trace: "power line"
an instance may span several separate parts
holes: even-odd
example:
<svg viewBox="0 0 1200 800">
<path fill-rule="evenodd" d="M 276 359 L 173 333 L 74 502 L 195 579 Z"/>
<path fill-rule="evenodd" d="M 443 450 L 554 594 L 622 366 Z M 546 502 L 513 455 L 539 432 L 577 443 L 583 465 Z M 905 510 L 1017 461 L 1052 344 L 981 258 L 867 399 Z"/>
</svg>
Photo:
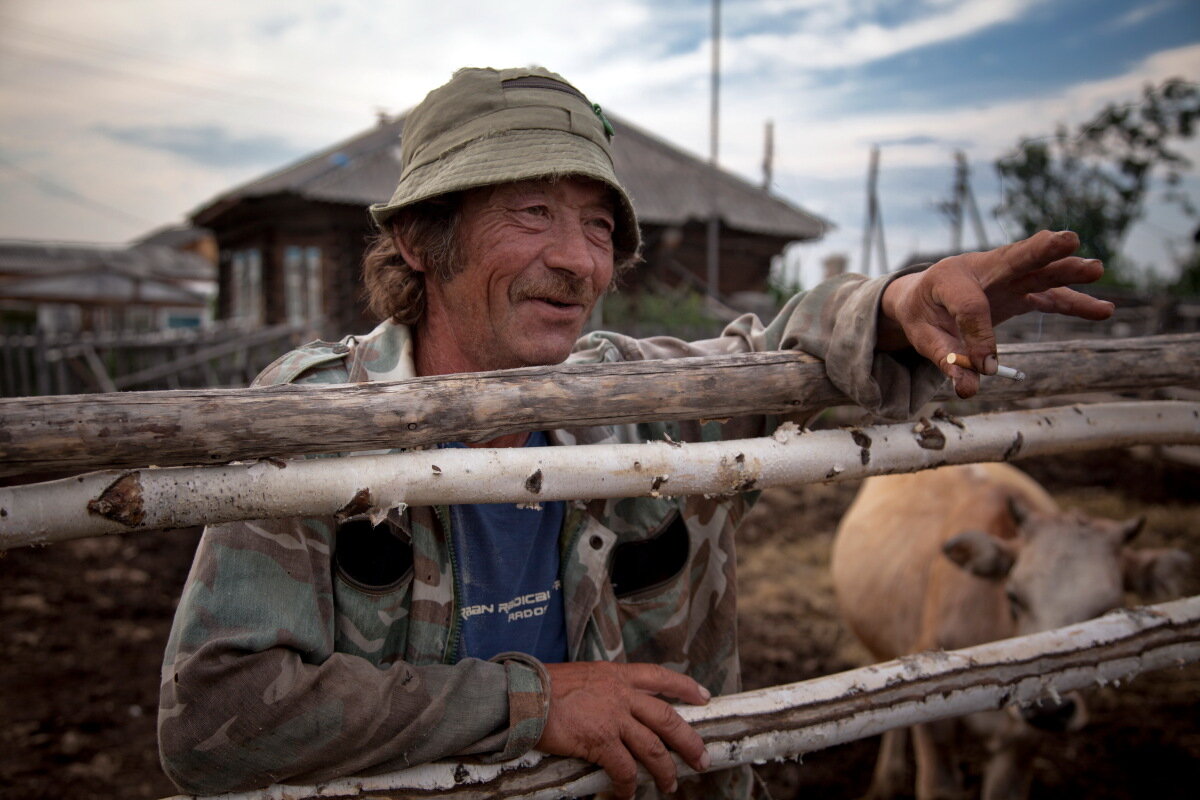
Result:
<svg viewBox="0 0 1200 800">
<path fill-rule="evenodd" d="M 183 61 L 173 54 L 119 46 L 105 40 L 70 33 L 0 14 L 0 21 L 5 23 L 4 33 L 18 32 L 21 27 L 26 34 L 31 34 L 56 44 L 64 44 L 76 48 L 85 48 L 102 55 L 113 55 L 180 67 L 224 80 L 244 80 L 246 75 L 215 69 L 208 65 Z M 302 84 L 281 80 L 271 75 L 255 75 L 254 79 L 260 83 L 272 83 L 278 87 L 292 91 L 311 91 L 314 87 L 309 81 Z M 318 87 L 331 93 L 344 94 L 344 88 Z"/>
<path fill-rule="evenodd" d="M 194 98 L 198 94 L 219 100 L 230 99 L 287 106 L 308 112 L 329 116 L 329 105 L 294 100 L 293 97 L 312 98 L 314 85 L 281 81 L 270 76 L 238 74 L 219 70 L 148 51 L 118 47 L 104 41 L 62 33 L 0 15 L 4 27 L 0 32 L 9 37 L 9 45 L 22 49 L 22 55 L 61 64 L 93 74 L 101 71 L 123 80 Z M 112 55 L 127 60 L 137 60 L 198 73 L 203 77 L 171 77 L 160 73 L 149 74 L 137 65 L 113 63 Z M 343 101 L 357 102 L 370 106 L 376 104 L 364 97 L 348 97 L 344 90 L 325 90 L 317 86 L 317 91 L 325 91 Z M 250 79 L 259 84 L 274 84 L 280 91 L 260 92 L 229 88 L 233 86 L 244 86 Z M 56 47 L 51 53 L 39 48 L 46 43 Z M 87 52 L 104 58 L 88 59 Z"/>
<path fill-rule="evenodd" d="M 130 213 L 118 208 L 86 196 L 73 189 L 44 176 L 28 170 L 0 155 L 0 163 L 20 177 L 46 191 L 72 201 L 80 205 L 122 220 L 144 226 L 152 226 L 158 223 Z"/>
</svg>

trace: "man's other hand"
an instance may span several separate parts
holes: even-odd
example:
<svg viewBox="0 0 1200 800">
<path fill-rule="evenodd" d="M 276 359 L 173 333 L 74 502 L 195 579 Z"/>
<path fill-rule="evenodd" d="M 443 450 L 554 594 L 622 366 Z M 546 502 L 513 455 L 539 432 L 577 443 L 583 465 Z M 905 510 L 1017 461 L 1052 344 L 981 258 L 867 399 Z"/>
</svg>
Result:
<svg viewBox="0 0 1200 800">
<path fill-rule="evenodd" d="M 979 373 L 946 363 L 947 354 L 966 353 L 983 374 L 994 374 L 997 361 L 994 326 L 1016 315 L 1032 311 L 1063 314 L 1090 320 L 1105 320 L 1113 313 L 1113 305 L 1068 288 L 1068 284 L 1091 283 L 1104 274 L 1100 261 L 1073 256 L 1080 242 L 1072 231 L 1042 231 L 1029 238 L 985 252 L 965 253 L 943 259 L 924 271 L 896 278 L 887 288 L 882 299 L 877 349 L 894 350 L 910 345 L 941 368 L 952 381 L 959 397 L 974 396 L 979 386 Z"/>
<path fill-rule="evenodd" d="M 545 665 L 551 681 L 551 698 L 547 721 L 537 749 L 549 753 L 582 758 L 602 767 L 612 780 L 615 798 L 633 798 L 637 785 L 638 764 L 645 767 L 661 791 L 670 792 L 676 788 L 676 766 L 671 756 L 672 750 L 699 773 L 711 765 L 702 739 L 659 694 L 695 705 L 706 704 L 711 695 L 690 677 L 650 663 L 577 662 Z"/>
</svg>

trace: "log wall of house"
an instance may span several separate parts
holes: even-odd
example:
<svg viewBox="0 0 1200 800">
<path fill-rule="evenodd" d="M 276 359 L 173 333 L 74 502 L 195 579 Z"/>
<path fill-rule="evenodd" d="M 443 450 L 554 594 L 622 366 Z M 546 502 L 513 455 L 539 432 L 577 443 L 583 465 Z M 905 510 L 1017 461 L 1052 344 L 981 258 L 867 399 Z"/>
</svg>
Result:
<svg viewBox="0 0 1200 800">
<path fill-rule="evenodd" d="M 227 212 L 207 221 L 218 240 L 221 253 L 220 266 L 218 316 L 225 320 L 234 315 L 236 291 L 232 265 L 234 254 L 240 251 L 258 250 L 261 259 L 263 324 L 272 325 L 287 321 L 285 282 L 285 254 L 288 247 L 320 248 L 320 288 L 322 317 L 315 322 L 316 332 L 323 338 L 337 338 L 348 333 L 363 333 L 377 323 L 367 315 L 359 296 L 361 284 L 361 260 L 371 228 L 365 209 L 347 205 L 306 201 L 291 195 L 282 195 L 244 200 Z"/>
<path fill-rule="evenodd" d="M 673 286 L 684 284 L 703 292 L 707 284 L 707 265 L 708 241 L 707 222 L 691 221 L 682 226 L 666 227 L 649 225 L 643 226 L 644 249 L 643 254 L 645 263 L 624 279 L 623 285 L 635 290 L 651 278 Z M 719 232 L 719 294 L 726 297 L 739 292 L 766 292 L 772 258 L 780 253 L 791 239 L 744 232 L 722 225 Z"/>
</svg>

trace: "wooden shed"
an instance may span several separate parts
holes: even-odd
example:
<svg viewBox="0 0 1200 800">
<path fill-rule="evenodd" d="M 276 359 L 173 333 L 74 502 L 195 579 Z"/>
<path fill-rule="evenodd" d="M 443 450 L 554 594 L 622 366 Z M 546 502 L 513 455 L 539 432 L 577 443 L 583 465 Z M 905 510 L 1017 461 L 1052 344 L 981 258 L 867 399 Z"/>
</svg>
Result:
<svg viewBox="0 0 1200 800">
<path fill-rule="evenodd" d="M 375 127 L 272 173 L 224 193 L 193 213 L 192 222 L 214 232 L 220 249 L 219 316 L 268 324 L 311 321 L 328 337 L 373 326 L 360 301 L 360 258 L 371 229 L 366 206 L 389 198 L 399 178 L 400 138 L 404 118 L 381 118 Z M 634 291 L 652 276 L 657 283 L 705 285 L 707 224 L 714 201 L 721 221 L 719 295 L 765 290 L 772 259 L 790 242 L 817 239 L 832 225 L 729 172 L 712 169 L 706 162 L 609 113 L 617 132 L 613 140 L 615 170 L 632 197 L 642 226 L 645 263 L 624 281 L 626 290 Z"/>
<path fill-rule="evenodd" d="M 0 242 L 0 309 L 7 317 L 26 319 L 28 329 L 35 326 L 46 331 L 126 331 L 198 326 L 208 319 L 209 301 L 213 293 L 217 270 L 212 262 L 194 252 L 184 252 L 162 244 L 144 243 L 131 246 L 11 240 Z"/>
</svg>

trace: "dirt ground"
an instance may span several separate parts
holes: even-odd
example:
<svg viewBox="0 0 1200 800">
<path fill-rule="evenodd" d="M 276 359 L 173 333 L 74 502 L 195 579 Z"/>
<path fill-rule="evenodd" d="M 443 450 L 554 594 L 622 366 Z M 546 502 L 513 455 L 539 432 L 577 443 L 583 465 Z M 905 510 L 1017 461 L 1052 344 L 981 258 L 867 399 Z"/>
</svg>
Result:
<svg viewBox="0 0 1200 800">
<path fill-rule="evenodd" d="M 155 742 L 155 713 L 161 652 L 199 534 L 197 530 L 100 538 L 9 552 L 0 562 L 0 796 L 13 799 L 158 798 L 174 793 L 158 766 Z M 803 680 L 860 666 L 864 656 L 839 625 L 826 566 L 834 526 L 858 487 L 854 482 L 769 491 L 744 527 L 740 548 L 740 631 L 747 689 Z M 1091 726 L 1077 734 L 1050 739 L 1034 766 L 1034 798 L 1193 798 L 1200 769 L 1200 666 L 1148 674 L 1131 683 L 1090 692 Z M 1021 462 L 1067 505 L 1114 517 L 1147 514 L 1143 544 L 1183 546 L 1200 562 L 1200 469 L 1175 467 L 1120 451 Z M 801 763 L 772 764 L 759 768 L 777 798 L 852 798 L 866 789 L 877 741 L 867 740 L 807 755 Z M 975 761 L 965 764 L 969 776 L 977 775 Z"/>
</svg>

